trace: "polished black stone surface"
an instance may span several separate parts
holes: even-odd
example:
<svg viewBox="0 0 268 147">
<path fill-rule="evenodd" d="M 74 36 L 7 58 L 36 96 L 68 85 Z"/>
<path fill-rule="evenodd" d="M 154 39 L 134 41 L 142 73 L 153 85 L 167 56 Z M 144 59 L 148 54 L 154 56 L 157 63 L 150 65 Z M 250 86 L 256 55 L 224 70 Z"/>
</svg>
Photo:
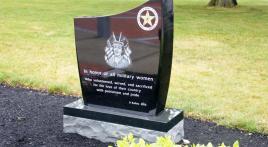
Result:
<svg viewBox="0 0 268 147">
<path fill-rule="evenodd" d="M 77 117 L 96 120 L 113 123 L 119 124 L 136 127 L 143 128 L 156 131 L 167 132 L 177 124 L 181 121 L 183 120 L 183 112 L 182 110 L 172 109 L 166 109 L 163 111 L 157 116 L 151 116 L 139 114 L 126 113 L 124 110 L 117 109 L 95 105 L 96 106 L 90 106 L 84 105 L 83 100 L 79 100 L 65 106 L 64 109 L 64 115 L 72 116 Z"/>
<path fill-rule="evenodd" d="M 97 105 L 123 109 L 153 115 L 157 114 L 164 110 L 168 91 L 171 68 L 172 61 L 173 41 L 173 0 L 151 0 L 138 7 L 126 12 L 116 15 L 97 17 L 79 17 L 74 19 L 75 29 L 75 35 L 79 73 L 81 83 L 83 98 L 86 105 Z"/>
</svg>

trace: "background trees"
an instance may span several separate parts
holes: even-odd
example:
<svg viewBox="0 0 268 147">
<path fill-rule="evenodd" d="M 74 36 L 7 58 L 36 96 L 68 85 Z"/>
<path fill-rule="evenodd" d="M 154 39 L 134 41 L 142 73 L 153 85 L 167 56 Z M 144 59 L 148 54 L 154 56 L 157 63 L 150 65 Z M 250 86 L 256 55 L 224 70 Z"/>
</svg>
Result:
<svg viewBox="0 0 268 147">
<path fill-rule="evenodd" d="M 207 5 L 212 6 L 228 7 L 234 7 L 238 5 L 237 0 L 210 0 L 209 4 Z"/>
</svg>

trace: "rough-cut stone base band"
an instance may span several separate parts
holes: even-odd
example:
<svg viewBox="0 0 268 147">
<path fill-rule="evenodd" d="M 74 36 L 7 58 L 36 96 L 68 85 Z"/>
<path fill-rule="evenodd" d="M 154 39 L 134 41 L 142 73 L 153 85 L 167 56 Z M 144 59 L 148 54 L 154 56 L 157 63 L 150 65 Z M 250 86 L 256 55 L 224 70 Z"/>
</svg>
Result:
<svg viewBox="0 0 268 147">
<path fill-rule="evenodd" d="M 150 142 L 155 142 L 157 138 L 157 137 L 166 136 L 170 136 L 171 138 L 174 142 L 178 142 L 182 140 L 184 136 L 183 121 L 182 119 L 180 122 L 167 132 L 163 132 L 151 130 L 135 127 L 118 124 L 105 122 L 94 120 L 64 115 L 63 121 L 64 127 L 64 132 L 67 133 L 76 133 L 86 137 L 99 140 L 103 142 L 115 142 L 125 136 L 131 133 L 136 137 L 139 138 L 143 138 L 145 141 Z"/>
</svg>

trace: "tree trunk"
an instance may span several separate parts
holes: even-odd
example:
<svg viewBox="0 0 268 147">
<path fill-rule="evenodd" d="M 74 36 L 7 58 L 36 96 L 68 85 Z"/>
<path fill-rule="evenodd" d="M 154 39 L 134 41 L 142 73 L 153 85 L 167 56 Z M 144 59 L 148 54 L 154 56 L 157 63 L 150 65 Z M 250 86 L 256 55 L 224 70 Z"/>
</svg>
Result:
<svg viewBox="0 0 268 147">
<path fill-rule="evenodd" d="M 225 7 L 230 7 L 228 8 L 233 7 L 234 7 L 238 5 L 237 0 L 210 0 L 210 1 L 208 5 L 208 6 L 212 6 Z"/>
</svg>

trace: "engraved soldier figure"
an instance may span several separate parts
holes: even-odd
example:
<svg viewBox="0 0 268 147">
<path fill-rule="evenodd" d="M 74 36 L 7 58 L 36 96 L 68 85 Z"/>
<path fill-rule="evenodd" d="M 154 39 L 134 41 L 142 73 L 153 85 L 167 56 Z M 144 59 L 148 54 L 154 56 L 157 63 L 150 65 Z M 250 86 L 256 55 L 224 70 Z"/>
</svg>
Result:
<svg viewBox="0 0 268 147">
<path fill-rule="evenodd" d="M 122 35 L 122 33 L 121 32 L 118 41 L 117 39 L 114 33 L 113 33 L 111 37 L 107 40 L 107 45 L 105 49 L 105 60 L 108 65 L 114 68 L 123 69 L 123 68 L 127 68 L 132 62 L 130 58 L 131 51 L 129 47 L 129 43 L 126 37 Z"/>
</svg>

